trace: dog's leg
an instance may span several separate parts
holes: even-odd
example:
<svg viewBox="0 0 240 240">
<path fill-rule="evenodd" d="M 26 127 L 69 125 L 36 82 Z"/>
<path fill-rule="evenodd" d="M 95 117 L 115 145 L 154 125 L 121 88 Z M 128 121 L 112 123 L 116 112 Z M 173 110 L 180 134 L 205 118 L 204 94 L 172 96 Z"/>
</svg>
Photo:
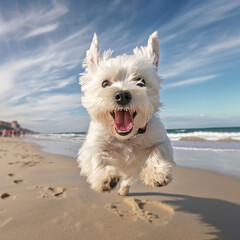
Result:
<svg viewBox="0 0 240 240">
<path fill-rule="evenodd" d="M 122 180 L 119 191 L 118 192 L 119 195 L 122 196 L 127 196 L 129 193 L 129 189 L 132 184 L 134 181 L 134 180 L 132 177 L 127 179 Z"/>
<path fill-rule="evenodd" d="M 119 175 L 114 167 L 107 165 L 109 166 L 102 167 L 100 166 L 94 169 L 93 170 L 90 176 L 88 176 L 87 180 L 90 184 L 92 189 L 98 192 L 103 192 L 108 191 L 108 192 L 114 189 L 118 183 L 120 179 Z"/>
<path fill-rule="evenodd" d="M 99 149 L 94 149 L 92 148 L 92 144 L 88 144 L 87 140 L 83 145 L 79 152 L 78 160 L 77 160 L 81 169 L 81 175 L 87 176 L 87 182 L 90 183 L 92 189 L 98 192 L 109 191 L 110 191 L 115 188 L 120 179 L 119 176 L 120 176 L 117 170 L 114 166 L 110 165 L 109 162 L 110 157 L 109 154 L 103 151 L 99 153 Z"/>
<path fill-rule="evenodd" d="M 162 149 L 162 146 L 154 149 L 151 153 L 145 165 L 140 174 L 140 177 L 144 184 L 150 187 L 157 187 L 166 186 L 172 179 L 171 173 L 172 171 L 172 167 L 174 164 L 173 159 L 173 155 L 171 147 L 169 149 L 163 148 Z"/>
</svg>

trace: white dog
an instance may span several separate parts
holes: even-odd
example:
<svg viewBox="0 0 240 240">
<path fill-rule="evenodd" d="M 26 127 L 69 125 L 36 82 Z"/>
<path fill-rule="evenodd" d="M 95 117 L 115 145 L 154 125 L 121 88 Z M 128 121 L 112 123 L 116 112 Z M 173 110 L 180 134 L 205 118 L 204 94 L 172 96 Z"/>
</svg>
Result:
<svg viewBox="0 0 240 240">
<path fill-rule="evenodd" d="M 98 49 L 98 41 L 96 33 L 94 36 L 90 48 L 87 52 L 83 65 L 85 72 L 81 74 L 80 81 L 83 93 L 82 101 L 83 105 L 88 111 L 91 117 L 90 127 L 84 143 L 79 151 L 78 162 L 81 169 L 81 174 L 87 176 L 87 182 L 90 183 L 92 189 L 99 192 L 104 191 L 112 191 L 121 179 L 121 184 L 118 193 L 121 195 L 128 195 L 130 186 L 139 175 L 145 185 L 152 187 L 158 187 L 167 185 L 171 180 L 171 171 L 174 164 L 173 157 L 173 151 L 165 129 L 158 116 L 157 111 L 160 106 L 159 95 L 159 87 L 161 80 L 157 73 L 158 69 L 159 53 L 159 42 L 156 31 L 149 38 L 147 47 L 134 48 L 133 55 L 124 55 L 111 58 L 112 51 L 108 50 L 101 53 Z"/>
</svg>

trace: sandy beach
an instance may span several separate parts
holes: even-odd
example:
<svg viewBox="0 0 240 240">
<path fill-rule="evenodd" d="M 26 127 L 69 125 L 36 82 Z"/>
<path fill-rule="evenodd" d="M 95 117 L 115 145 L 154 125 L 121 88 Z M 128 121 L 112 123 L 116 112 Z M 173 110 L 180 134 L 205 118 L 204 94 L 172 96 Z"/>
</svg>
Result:
<svg viewBox="0 0 240 240">
<path fill-rule="evenodd" d="M 33 143 L 24 142 L 20 139 L 14 138 L 0 138 L 0 240 L 69 239 L 180 239 L 218 239 L 235 240 L 239 238 L 240 207 L 240 179 L 211 172 L 178 167 L 174 169 L 174 181 L 164 188 L 147 188 L 138 181 L 130 190 L 130 197 L 119 197 L 116 190 L 110 193 L 95 193 L 89 187 L 85 178 L 79 176 L 79 169 L 75 160 L 69 157 L 41 152 L 40 147 Z"/>
</svg>

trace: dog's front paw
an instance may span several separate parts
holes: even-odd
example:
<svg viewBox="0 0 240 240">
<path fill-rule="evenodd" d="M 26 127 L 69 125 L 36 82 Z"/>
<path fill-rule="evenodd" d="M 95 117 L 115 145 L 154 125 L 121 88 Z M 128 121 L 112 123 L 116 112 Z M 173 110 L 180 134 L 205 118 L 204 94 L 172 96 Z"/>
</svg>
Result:
<svg viewBox="0 0 240 240">
<path fill-rule="evenodd" d="M 158 176 L 154 176 L 156 177 L 149 176 L 144 178 L 143 181 L 144 184 L 150 187 L 162 187 L 167 185 L 167 184 L 171 182 L 172 178 L 171 176 L 166 176 L 160 175 Z"/>
<path fill-rule="evenodd" d="M 152 183 L 148 186 L 152 187 L 153 184 L 153 187 L 161 187 L 165 186 L 169 183 L 171 182 L 172 178 L 171 176 L 166 176 L 160 179 L 154 180 L 156 179 L 152 180 Z"/>
<path fill-rule="evenodd" d="M 100 187 L 100 191 L 104 191 L 103 192 L 107 191 L 109 192 L 114 189 L 117 185 L 120 179 L 119 177 L 115 177 L 109 176 L 107 180 L 103 182 L 103 183 Z"/>
<path fill-rule="evenodd" d="M 150 187 L 161 187 L 165 186 L 172 181 L 172 177 L 170 173 L 161 173 L 153 171 L 146 171 L 146 169 L 145 168 L 142 172 L 140 177 L 144 184 Z"/>
<path fill-rule="evenodd" d="M 93 174 L 88 177 L 88 182 L 91 184 L 91 188 L 95 191 L 100 192 L 104 192 L 108 191 L 108 192 L 114 189 L 118 183 L 120 179 L 119 175 L 115 168 L 111 166 L 107 166 L 103 168 L 98 168 L 98 171 L 95 171 L 94 174 Z"/>
</svg>

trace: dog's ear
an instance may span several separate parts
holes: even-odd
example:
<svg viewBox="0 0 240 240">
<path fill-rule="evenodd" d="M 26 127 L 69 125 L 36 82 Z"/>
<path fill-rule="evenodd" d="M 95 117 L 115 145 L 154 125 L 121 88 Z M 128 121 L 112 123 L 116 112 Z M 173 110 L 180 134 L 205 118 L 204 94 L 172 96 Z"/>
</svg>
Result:
<svg viewBox="0 0 240 240">
<path fill-rule="evenodd" d="M 145 56 L 155 65 L 156 69 L 157 72 L 158 68 L 159 58 L 160 54 L 159 45 L 160 40 L 159 42 L 157 31 L 156 31 L 150 35 L 148 40 L 148 44 L 147 47 L 142 47 L 138 48 L 138 47 L 133 50 L 134 54 L 138 56 Z"/>
<path fill-rule="evenodd" d="M 91 45 L 89 50 L 87 50 L 85 59 L 84 60 L 82 66 L 89 72 L 93 72 L 96 68 L 98 65 L 100 59 L 100 55 L 98 49 L 98 38 L 96 33 L 94 33 L 94 34 Z"/>
<path fill-rule="evenodd" d="M 159 59 L 160 55 L 160 49 L 159 44 L 160 42 L 158 38 L 158 34 L 156 30 L 155 32 L 150 35 L 148 41 L 147 50 L 149 54 L 150 55 L 154 65 L 158 68 Z"/>
</svg>

